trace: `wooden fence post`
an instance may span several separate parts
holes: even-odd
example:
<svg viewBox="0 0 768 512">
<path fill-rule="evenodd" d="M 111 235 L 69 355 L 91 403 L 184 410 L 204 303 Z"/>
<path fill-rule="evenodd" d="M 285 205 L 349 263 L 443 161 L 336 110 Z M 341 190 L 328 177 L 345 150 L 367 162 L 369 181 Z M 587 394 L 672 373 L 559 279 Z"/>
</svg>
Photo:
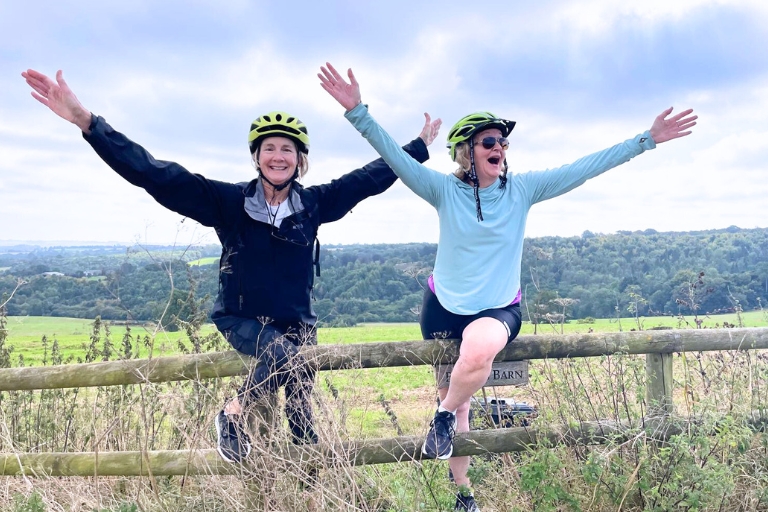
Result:
<svg viewBox="0 0 768 512">
<path fill-rule="evenodd" d="M 674 414 L 673 395 L 673 375 L 672 354 L 666 353 L 648 353 L 646 356 L 646 396 L 649 416 L 664 415 Z"/>
</svg>

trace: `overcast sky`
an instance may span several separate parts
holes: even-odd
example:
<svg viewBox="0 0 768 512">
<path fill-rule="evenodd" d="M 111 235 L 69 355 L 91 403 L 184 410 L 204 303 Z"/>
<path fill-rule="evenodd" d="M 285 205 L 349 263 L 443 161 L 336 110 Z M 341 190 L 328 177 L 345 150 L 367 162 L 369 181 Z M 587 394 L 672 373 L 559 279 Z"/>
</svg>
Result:
<svg viewBox="0 0 768 512">
<path fill-rule="evenodd" d="M 694 108 L 700 119 L 693 135 L 662 145 L 560 197 L 532 207 L 526 236 L 578 235 L 587 230 L 604 233 L 652 228 L 661 231 L 768 227 L 768 2 L 691 0 L 487 2 L 389 0 L 385 2 L 343 1 L 168 0 L 0 2 L 0 240 L 139 242 L 151 244 L 217 242 L 213 232 L 158 206 L 145 192 L 126 183 L 100 161 L 76 129 L 34 100 L 19 73 L 29 67 L 53 75 L 60 68 L 83 104 L 161 159 L 177 161 L 191 171 L 219 180 L 238 182 L 254 178 L 245 141 L 251 120 L 270 110 L 286 110 L 306 122 L 311 137 L 310 170 L 304 185 L 324 183 L 377 157 L 374 152 L 343 117 L 343 109 L 320 88 L 316 73 L 323 62 L 354 69 L 371 112 L 394 137 L 404 143 L 419 134 L 425 110 L 445 122 L 427 165 L 447 173 L 454 169 L 444 145 L 448 129 L 460 116 L 481 109 L 518 122 L 507 156 L 512 173 L 556 167 L 648 130 L 655 116 L 665 108 Z M 399 183 L 382 195 L 365 201 L 343 219 L 320 229 L 322 244 L 436 242 L 437 217 L 431 208 Z"/>
</svg>

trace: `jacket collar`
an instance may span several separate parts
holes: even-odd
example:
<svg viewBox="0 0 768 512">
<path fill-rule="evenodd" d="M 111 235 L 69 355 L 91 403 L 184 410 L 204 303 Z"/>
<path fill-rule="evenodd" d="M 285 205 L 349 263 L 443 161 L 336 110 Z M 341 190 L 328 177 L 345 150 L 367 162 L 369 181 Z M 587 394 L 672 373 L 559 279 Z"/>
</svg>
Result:
<svg viewBox="0 0 768 512">
<path fill-rule="evenodd" d="M 244 208 L 246 212 L 252 219 L 263 223 L 270 224 L 270 217 L 268 213 L 264 190 L 264 183 L 260 176 L 259 178 L 250 182 L 245 189 Z M 287 201 L 289 201 L 294 214 L 301 212 L 304 208 L 301 198 L 300 192 L 303 187 L 295 181 L 291 185 Z"/>
</svg>

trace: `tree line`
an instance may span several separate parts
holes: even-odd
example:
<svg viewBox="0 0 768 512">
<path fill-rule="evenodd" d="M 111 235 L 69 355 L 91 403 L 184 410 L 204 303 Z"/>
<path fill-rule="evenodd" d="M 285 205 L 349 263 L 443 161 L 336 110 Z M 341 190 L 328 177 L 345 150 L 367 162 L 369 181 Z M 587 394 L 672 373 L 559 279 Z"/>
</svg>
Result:
<svg viewBox="0 0 768 512">
<path fill-rule="evenodd" d="M 537 322 L 565 321 L 574 318 L 660 315 L 701 315 L 762 308 L 768 296 L 768 229 L 729 229 L 692 232 L 662 233 L 652 230 L 606 234 L 585 233 L 575 237 L 542 237 L 525 239 L 522 269 L 523 314 L 526 320 Z M 7 305 L 8 315 L 60 316 L 143 321 L 160 319 L 172 327 L 176 318 L 185 319 L 194 311 L 210 309 L 218 288 L 218 265 L 188 265 L 192 260 L 221 254 L 219 245 L 186 248 L 158 247 L 0 248 L 0 298 L 7 297 L 22 282 Z M 435 259 L 436 244 L 395 244 L 326 246 L 321 248 L 321 275 L 315 279 L 314 308 L 325 325 L 353 325 L 360 322 L 416 322 L 425 285 Z"/>
</svg>

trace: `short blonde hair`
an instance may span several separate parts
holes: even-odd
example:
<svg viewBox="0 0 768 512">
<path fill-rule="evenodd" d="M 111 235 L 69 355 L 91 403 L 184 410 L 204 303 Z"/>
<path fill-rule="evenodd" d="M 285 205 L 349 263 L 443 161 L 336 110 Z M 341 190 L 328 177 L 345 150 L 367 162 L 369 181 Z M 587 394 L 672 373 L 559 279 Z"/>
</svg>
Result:
<svg viewBox="0 0 768 512">
<path fill-rule="evenodd" d="M 298 161 L 299 177 L 302 179 L 309 170 L 309 164 L 308 155 L 302 152 L 298 152 Z"/>
<path fill-rule="evenodd" d="M 455 161 L 459 166 L 459 168 L 455 170 L 453 174 L 462 181 L 465 180 L 470 171 L 471 163 L 469 152 L 469 145 L 463 142 L 458 144 L 457 144 L 455 152 Z"/>
</svg>

